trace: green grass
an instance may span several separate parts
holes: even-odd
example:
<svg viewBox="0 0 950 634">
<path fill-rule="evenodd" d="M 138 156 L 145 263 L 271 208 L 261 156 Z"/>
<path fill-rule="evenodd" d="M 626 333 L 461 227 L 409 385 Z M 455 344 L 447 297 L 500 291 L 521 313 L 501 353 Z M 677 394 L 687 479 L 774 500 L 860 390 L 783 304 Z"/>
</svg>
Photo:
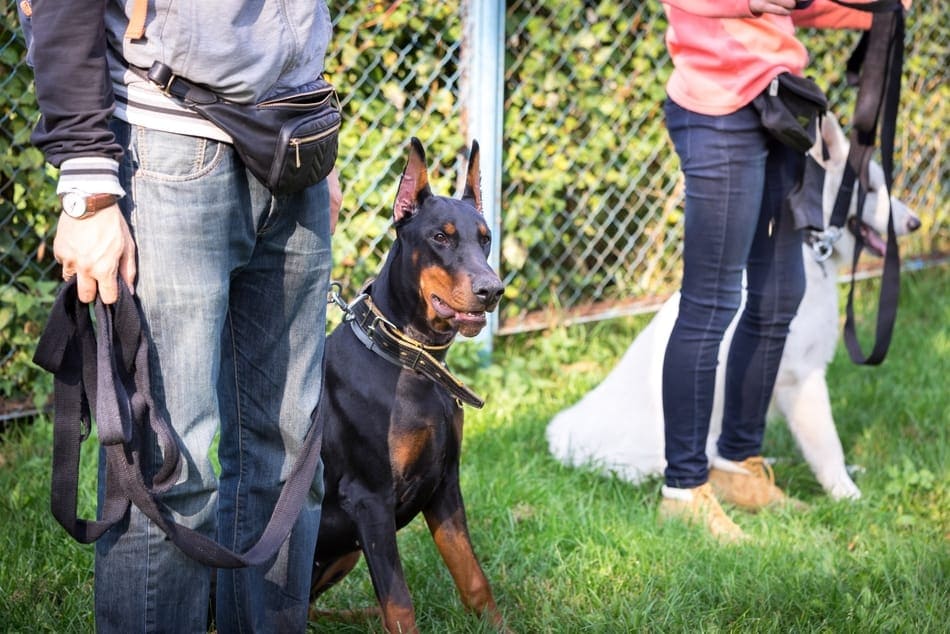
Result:
<svg viewBox="0 0 950 634">
<path fill-rule="evenodd" d="M 656 524 L 659 480 L 636 486 L 561 466 L 547 454 L 543 431 L 550 418 L 600 380 L 649 318 L 642 317 L 505 338 L 497 342 L 491 366 L 470 376 L 472 386 L 489 401 L 482 411 L 467 411 L 462 483 L 475 545 L 511 629 L 517 632 L 947 632 L 950 613 L 950 496 L 947 377 L 950 372 L 950 266 L 903 274 L 900 312 L 888 359 L 876 369 L 852 365 L 842 345 L 828 373 L 835 415 L 848 460 L 865 468 L 856 478 L 865 496 L 858 502 L 833 502 L 823 495 L 783 423 L 774 422 L 767 432 L 765 454 L 778 458 L 778 483 L 811 506 L 804 512 L 775 511 L 734 517 L 753 538 L 750 544 L 725 548 L 685 526 Z M 92 548 L 75 544 L 53 520 L 48 509 L 51 431 L 47 422 L 9 431 L 0 451 L 0 630 L 20 632 L 79 632 L 92 630 Z M 490 632 L 491 628 L 465 613 L 422 521 L 418 519 L 400 533 L 400 548 L 423 632 Z M 323 609 L 362 608 L 375 600 L 363 563 L 320 602 Z M 321 632 L 381 632 L 376 619 L 346 623 L 322 620 L 311 628 Z M 874 280 L 859 284 L 862 325 L 873 321 L 866 307 L 876 296 Z M 86 456 L 85 473 L 92 487 L 92 456 Z M 88 514 L 93 498 L 90 490 L 82 503 Z"/>
</svg>

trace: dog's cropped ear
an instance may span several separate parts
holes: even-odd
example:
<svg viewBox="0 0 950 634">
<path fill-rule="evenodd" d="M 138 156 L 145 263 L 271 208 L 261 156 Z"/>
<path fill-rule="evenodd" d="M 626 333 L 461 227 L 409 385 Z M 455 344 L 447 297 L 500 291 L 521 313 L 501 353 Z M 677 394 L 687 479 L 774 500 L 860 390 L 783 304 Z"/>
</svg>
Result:
<svg viewBox="0 0 950 634">
<path fill-rule="evenodd" d="M 394 221 L 398 222 L 415 214 L 422 202 L 432 193 L 429 186 L 425 153 L 423 146 L 417 138 L 411 137 L 409 156 L 400 181 L 394 205 Z"/>
<path fill-rule="evenodd" d="M 483 212 L 480 178 L 479 146 L 477 140 L 473 140 L 469 160 L 465 185 L 463 192 L 462 199 L 470 202 L 476 207 L 479 212 Z"/>
<path fill-rule="evenodd" d="M 835 115 L 828 111 L 820 120 L 821 143 L 813 147 L 810 152 L 818 163 L 827 169 L 835 165 L 843 165 L 848 156 L 849 143 Z"/>
</svg>

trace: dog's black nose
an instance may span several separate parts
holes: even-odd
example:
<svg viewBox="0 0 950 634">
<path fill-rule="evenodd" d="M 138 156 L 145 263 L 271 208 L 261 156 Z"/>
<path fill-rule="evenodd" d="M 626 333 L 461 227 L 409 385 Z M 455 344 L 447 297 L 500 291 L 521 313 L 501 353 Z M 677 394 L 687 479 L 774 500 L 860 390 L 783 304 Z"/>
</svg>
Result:
<svg viewBox="0 0 950 634">
<path fill-rule="evenodd" d="M 493 275 L 483 275 L 474 277 L 472 288 L 473 292 L 485 306 L 493 308 L 499 301 L 504 290 L 504 286 L 498 277 Z"/>
</svg>

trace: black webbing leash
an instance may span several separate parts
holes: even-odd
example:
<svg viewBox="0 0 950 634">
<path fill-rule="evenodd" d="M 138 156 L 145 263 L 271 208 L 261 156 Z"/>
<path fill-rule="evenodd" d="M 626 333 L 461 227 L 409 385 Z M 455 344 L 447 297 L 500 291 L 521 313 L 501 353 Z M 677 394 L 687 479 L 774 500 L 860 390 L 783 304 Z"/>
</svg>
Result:
<svg viewBox="0 0 950 634">
<path fill-rule="evenodd" d="M 52 515 L 79 543 L 91 543 L 124 517 L 132 503 L 160 527 L 183 552 L 200 563 L 218 568 L 233 568 L 263 564 L 272 558 L 290 533 L 308 494 L 319 462 L 322 435 L 317 423 L 312 423 L 304 441 L 303 449 L 282 489 L 272 515 L 257 543 L 243 554 L 235 553 L 200 533 L 176 523 L 158 497 L 176 483 L 180 473 L 181 459 L 174 433 L 152 401 L 148 363 L 148 341 L 143 331 L 138 303 L 121 281 L 119 300 L 111 306 L 95 301 L 95 327 L 87 304 L 79 301 L 74 278 L 60 290 L 34 356 L 34 362 L 54 374 L 54 430 L 51 503 Z M 106 484 L 98 521 L 77 518 L 80 444 L 89 436 L 93 423 L 97 424 L 99 440 L 106 455 Z M 153 434 L 164 457 L 149 486 L 142 475 L 149 470 L 146 435 Z"/>
<path fill-rule="evenodd" d="M 857 214 L 862 214 L 869 184 L 869 166 L 875 147 L 878 127 L 880 131 L 881 163 L 889 195 L 893 181 L 893 155 L 903 62 L 904 30 L 904 10 L 900 1 L 884 0 L 866 3 L 856 3 L 834 0 L 838 4 L 849 8 L 873 13 L 871 29 L 863 34 L 847 65 L 849 83 L 859 85 L 850 141 L 851 145 L 847 163 L 830 222 L 831 227 L 844 228 L 857 181 Z M 877 365 L 883 361 L 889 348 L 898 306 L 900 281 L 900 260 L 892 210 L 888 211 L 887 242 L 880 288 L 874 346 L 870 354 L 865 357 L 856 333 L 853 303 L 856 270 L 864 242 L 859 231 L 853 232 L 856 240 L 844 330 L 844 339 L 852 362 L 863 365 Z"/>
</svg>

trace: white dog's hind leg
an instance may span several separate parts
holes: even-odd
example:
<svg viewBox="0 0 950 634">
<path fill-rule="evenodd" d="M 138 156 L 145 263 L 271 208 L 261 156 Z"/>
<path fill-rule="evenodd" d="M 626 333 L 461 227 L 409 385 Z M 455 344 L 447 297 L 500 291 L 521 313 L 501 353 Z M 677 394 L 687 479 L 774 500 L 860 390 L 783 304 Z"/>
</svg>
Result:
<svg viewBox="0 0 950 634">
<path fill-rule="evenodd" d="M 775 403 L 787 422 L 791 432 L 818 481 L 833 499 L 851 498 L 856 499 L 861 497 L 861 492 L 849 475 L 845 463 L 843 449 L 835 428 L 825 376 L 824 367 L 799 376 L 796 381 L 778 381 L 775 388 Z"/>
</svg>

